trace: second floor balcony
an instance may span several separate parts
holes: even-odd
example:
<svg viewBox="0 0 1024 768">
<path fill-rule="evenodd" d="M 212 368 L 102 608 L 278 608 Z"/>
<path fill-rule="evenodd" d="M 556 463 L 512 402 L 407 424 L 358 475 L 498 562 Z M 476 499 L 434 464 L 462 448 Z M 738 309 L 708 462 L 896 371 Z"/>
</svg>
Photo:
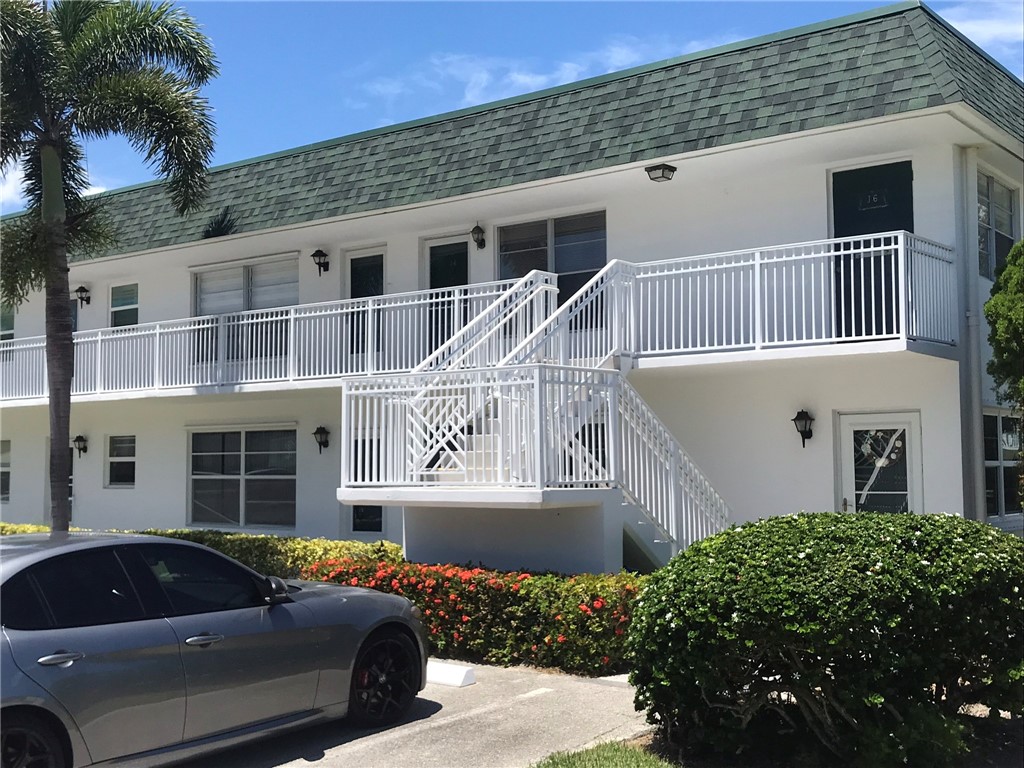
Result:
<svg viewBox="0 0 1024 768">
<path fill-rule="evenodd" d="M 191 318 L 78 332 L 74 336 L 75 364 L 73 395 L 76 399 L 104 399 L 129 393 L 147 396 L 330 385 L 343 379 L 410 372 L 422 365 L 476 367 L 546 361 L 594 368 L 615 354 L 682 364 L 736 352 L 768 356 L 772 350 L 821 348 L 854 342 L 927 342 L 947 349 L 957 343 L 956 268 L 952 249 L 905 232 L 894 232 L 649 262 L 613 261 L 556 312 L 554 276 L 535 272 L 531 290 L 523 290 L 524 279 L 376 297 Z M 43 402 L 47 394 L 44 337 L 0 341 L 0 398 L 6 406 Z M 464 355 L 453 341 L 473 347 Z M 480 329 L 493 318 L 495 330 Z M 475 335 L 461 333 L 476 325 Z"/>
</svg>

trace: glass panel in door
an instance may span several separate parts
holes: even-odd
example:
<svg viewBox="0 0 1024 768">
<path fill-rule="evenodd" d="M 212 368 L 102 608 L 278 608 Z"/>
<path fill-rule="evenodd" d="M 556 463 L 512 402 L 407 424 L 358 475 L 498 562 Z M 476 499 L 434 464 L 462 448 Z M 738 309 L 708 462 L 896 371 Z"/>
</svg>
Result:
<svg viewBox="0 0 1024 768">
<path fill-rule="evenodd" d="M 349 259 L 349 292 L 352 299 L 367 298 L 382 295 L 384 291 L 384 273 L 383 254 L 366 255 Z M 349 334 L 352 354 L 365 354 L 367 350 L 366 339 L 372 334 L 375 339 L 375 349 L 379 351 L 382 332 L 379 315 L 371 315 L 369 308 L 359 308 L 350 315 L 350 330 Z"/>
<path fill-rule="evenodd" d="M 468 307 L 459 291 L 444 291 L 443 289 L 467 285 L 469 281 L 468 266 L 468 241 L 461 241 L 433 244 L 428 247 L 429 288 L 438 292 L 436 301 L 432 301 L 428 309 L 428 354 L 439 347 L 468 321 Z"/>
<path fill-rule="evenodd" d="M 842 469 L 840 508 L 845 511 L 894 513 L 923 511 L 921 501 L 923 493 L 921 482 L 920 453 L 918 449 L 919 417 L 916 413 L 880 414 L 844 415 L 840 417 L 840 442 Z"/>
</svg>

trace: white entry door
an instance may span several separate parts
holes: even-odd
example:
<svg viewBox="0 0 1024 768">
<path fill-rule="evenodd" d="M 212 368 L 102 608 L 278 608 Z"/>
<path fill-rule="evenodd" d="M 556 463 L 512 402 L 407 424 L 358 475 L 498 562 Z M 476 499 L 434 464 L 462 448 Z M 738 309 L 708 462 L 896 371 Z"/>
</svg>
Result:
<svg viewBox="0 0 1024 768">
<path fill-rule="evenodd" d="M 923 512 L 923 493 L 920 430 L 920 415 L 916 412 L 896 412 L 898 413 L 840 414 L 839 419 L 839 473 L 840 479 L 837 508 L 844 511 L 899 512 Z"/>
</svg>

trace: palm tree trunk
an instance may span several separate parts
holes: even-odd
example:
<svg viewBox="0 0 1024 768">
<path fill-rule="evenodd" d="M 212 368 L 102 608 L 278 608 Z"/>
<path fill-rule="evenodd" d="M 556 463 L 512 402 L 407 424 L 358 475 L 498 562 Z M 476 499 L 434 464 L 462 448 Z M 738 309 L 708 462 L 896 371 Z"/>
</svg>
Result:
<svg viewBox="0 0 1024 768">
<path fill-rule="evenodd" d="M 51 526 L 53 531 L 68 531 L 70 522 L 69 480 L 70 476 L 70 403 L 74 363 L 67 259 L 66 216 L 60 154 L 55 144 L 44 144 L 41 149 L 42 189 L 42 213 L 49 270 L 46 283 L 45 320 L 46 330 L 46 357 L 49 395 L 50 443 L 49 474 L 51 509 Z"/>
</svg>

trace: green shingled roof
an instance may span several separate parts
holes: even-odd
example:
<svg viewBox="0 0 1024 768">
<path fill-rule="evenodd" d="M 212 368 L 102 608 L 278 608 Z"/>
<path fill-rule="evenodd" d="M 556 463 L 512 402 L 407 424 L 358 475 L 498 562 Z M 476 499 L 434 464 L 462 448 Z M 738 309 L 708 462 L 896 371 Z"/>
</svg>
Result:
<svg viewBox="0 0 1024 768">
<path fill-rule="evenodd" d="M 1017 139 L 1024 141 L 1024 85 L 919 3 L 913 1 L 491 104 L 359 134 L 214 169 L 205 211 L 181 219 L 174 213 L 162 184 L 154 182 L 103 194 L 120 234 L 119 254 L 198 240 L 209 217 L 229 204 L 243 232 L 450 197 L 756 139 L 843 124 L 957 102 L 966 103 Z"/>
</svg>

